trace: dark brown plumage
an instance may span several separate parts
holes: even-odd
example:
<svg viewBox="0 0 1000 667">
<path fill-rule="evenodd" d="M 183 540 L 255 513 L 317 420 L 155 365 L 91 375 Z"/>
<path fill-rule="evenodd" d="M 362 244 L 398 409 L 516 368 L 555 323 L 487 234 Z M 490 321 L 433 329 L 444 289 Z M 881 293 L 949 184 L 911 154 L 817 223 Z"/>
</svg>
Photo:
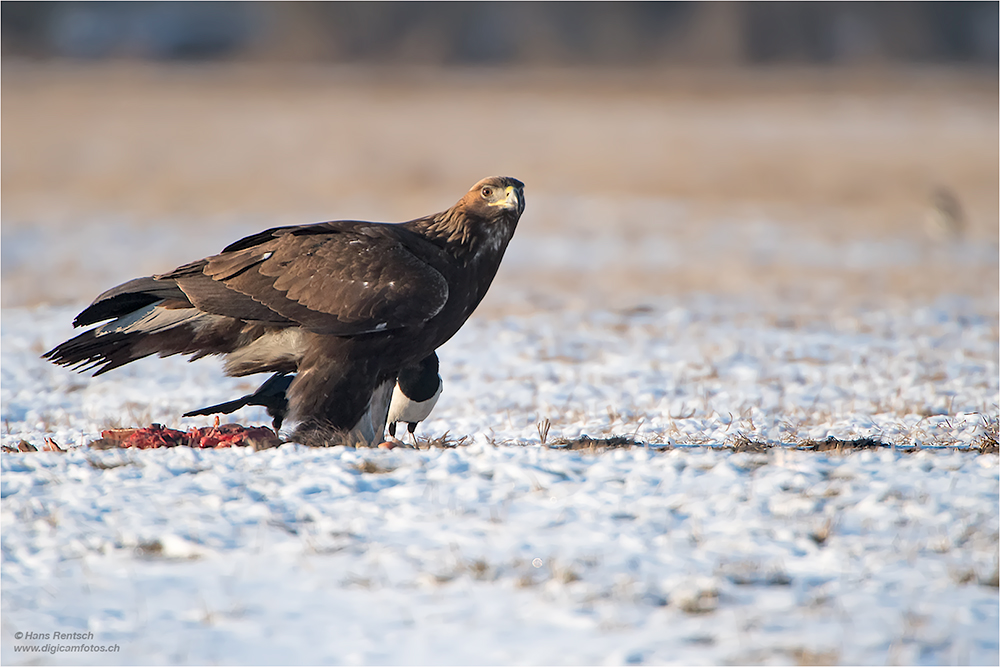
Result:
<svg viewBox="0 0 1000 667">
<path fill-rule="evenodd" d="M 524 208 L 523 183 L 507 176 L 482 179 L 456 205 L 441 213 L 398 224 L 340 221 L 271 229 L 233 243 L 217 255 L 179 267 L 170 273 L 133 280 L 103 293 L 73 321 L 76 327 L 112 320 L 59 345 L 44 356 L 56 363 L 100 374 L 150 354 L 226 355 L 225 372 L 234 377 L 264 372 L 297 374 L 288 388 L 288 421 L 295 424 L 291 439 L 308 444 L 373 443 L 382 439 L 390 395 L 400 368 L 425 358 L 459 329 L 486 294 Z"/>
</svg>

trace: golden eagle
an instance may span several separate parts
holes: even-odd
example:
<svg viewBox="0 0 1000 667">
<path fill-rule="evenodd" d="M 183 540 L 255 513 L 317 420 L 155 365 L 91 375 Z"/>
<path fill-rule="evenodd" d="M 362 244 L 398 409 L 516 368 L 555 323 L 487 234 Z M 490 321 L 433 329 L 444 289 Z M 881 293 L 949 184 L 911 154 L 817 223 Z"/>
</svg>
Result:
<svg viewBox="0 0 1000 667">
<path fill-rule="evenodd" d="M 238 240 L 216 255 L 180 267 L 166 274 L 135 279 L 105 292 L 74 319 L 76 327 L 108 321 L 61 344 L 43 355 L 55 363 L 100 374 L 149 355 L 225 355 L 224 371 L 233 377 L 257 373 L 296 374 L 287 387 L 287 416 L 293 441 L 313 445 L 378 443 L 383 437 L 391 393 L 401 368 L 416 365 L 457 332 L 485 296 L 524 209 L 523 183 L 511 177 L 491 177 L 478 182 L 451 209 L 399 224 L 341 221 L 275 228 Z"/>
</svg>

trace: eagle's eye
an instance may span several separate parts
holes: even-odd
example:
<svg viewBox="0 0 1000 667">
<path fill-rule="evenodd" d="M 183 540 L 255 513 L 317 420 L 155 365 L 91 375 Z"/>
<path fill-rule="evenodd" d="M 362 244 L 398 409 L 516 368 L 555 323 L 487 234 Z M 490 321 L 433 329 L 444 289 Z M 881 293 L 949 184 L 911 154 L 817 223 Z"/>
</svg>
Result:
<svg viewBox="0 0 1000 667">
<path fill-rule="evenodd" d="M 486 186 L 482 188 L 481 193 L 484 198 L 489 199 L 493 194 L 493 188 L 489 187 L 490 186 Z"/>
</svg>

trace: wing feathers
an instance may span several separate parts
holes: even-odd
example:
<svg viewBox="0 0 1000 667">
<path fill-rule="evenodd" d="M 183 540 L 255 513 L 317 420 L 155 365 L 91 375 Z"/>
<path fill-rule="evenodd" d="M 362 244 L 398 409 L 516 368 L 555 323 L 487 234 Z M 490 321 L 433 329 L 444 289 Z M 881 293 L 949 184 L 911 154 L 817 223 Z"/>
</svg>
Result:
<svg viewBox="0 0 1000 667">
<path fill-rule="evenodd" d="M 426 321 L 438 313 L 447 301 L 448 285 L 443 275 L 409 250 L 389 225 L 367 225 L 355 230 L 334 229 L 326 225 L 301 234 L 291 230 L 263 242 L 208 258 L 203 269 L 205 275 L 246 296 L 289 321 L 294 321 L 315 332 L 339 335 L 354 335 L 415 325 Z M 182 287 L 196 303 L 199 297 L 182 282 Z"/>
<path fill-rule="evenodd" d="M 173 282 L 162 282 L 150 277 L 143 277 L 126 282 L 101 294 L 83 311 L 75 319 L 73 323 L 74 327 L 85 326 L 125 315 L 133 311 L 162 300 L 175 300 L 188 301 L 183 293 Z"/>
<path fill-rule="evenodd" d="M 193 305 L 201 310 L 242 320 L 278 325 L 294 325 L 295 321 L 283 316 L 259 301 L 224 283 L 218 281 L 203 273 L 181 278 L 176 281 Z"/>
</svg>

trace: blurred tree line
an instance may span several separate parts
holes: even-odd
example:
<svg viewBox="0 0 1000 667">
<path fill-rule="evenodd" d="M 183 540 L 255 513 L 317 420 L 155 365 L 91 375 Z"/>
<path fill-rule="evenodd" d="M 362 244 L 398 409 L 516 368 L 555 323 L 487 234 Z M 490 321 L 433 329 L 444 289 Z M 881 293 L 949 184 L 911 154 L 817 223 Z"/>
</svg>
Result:
<svg viewBox="0 0 1000 667">
<path fill-rule="evenodd" d="M 341 63 L 637 66 L 652 65 L 731 66 L 769 64 L 869 65 L 883 63 L 935 63 L 997 66 L 1000 17 L 998 2 L 394 2 L 22 2 L 5 0 L 0 6 L 4 57 L 92 59 L 110 58 L 320 61 Z"/>
</svg>

